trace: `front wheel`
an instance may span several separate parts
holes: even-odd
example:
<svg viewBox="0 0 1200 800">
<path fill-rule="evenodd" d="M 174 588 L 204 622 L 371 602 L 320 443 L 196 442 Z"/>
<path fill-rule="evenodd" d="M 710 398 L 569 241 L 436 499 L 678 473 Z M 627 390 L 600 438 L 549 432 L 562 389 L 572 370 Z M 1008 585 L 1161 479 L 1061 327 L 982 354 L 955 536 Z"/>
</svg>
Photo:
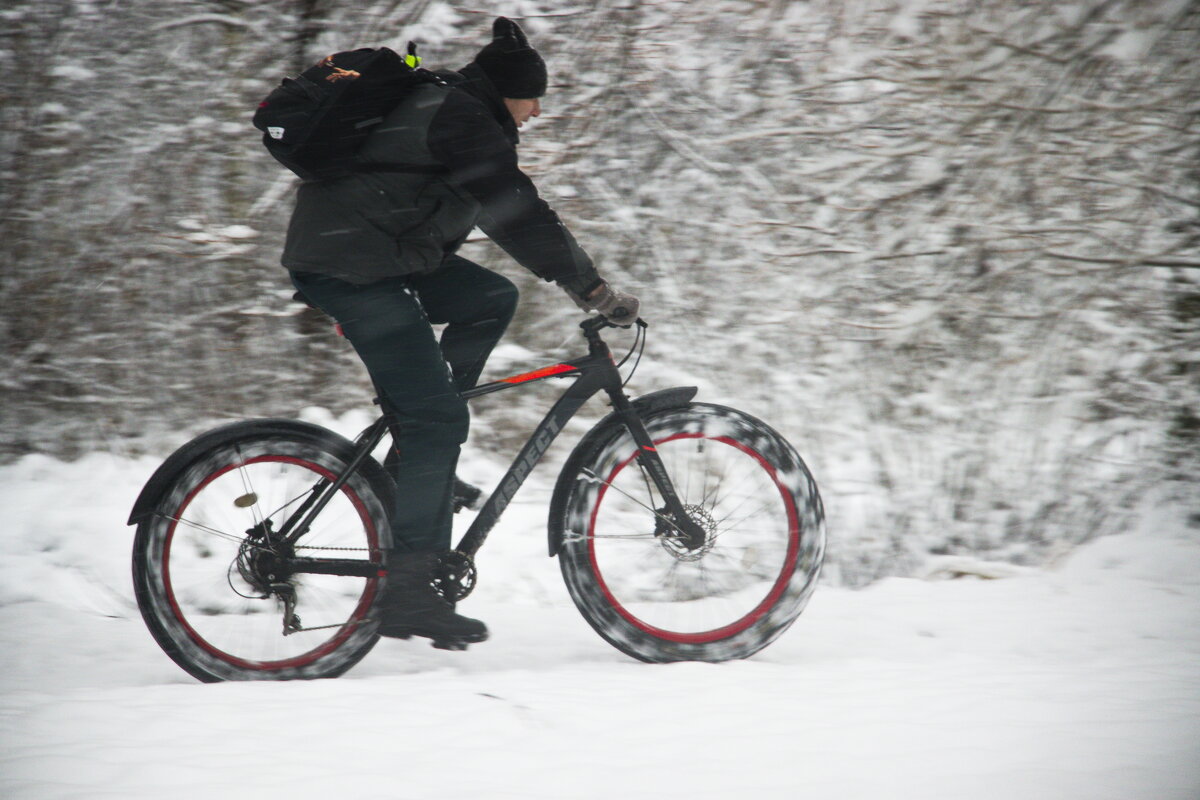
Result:
<svg viewBox="0 0 1200 800">
<path fill-rule="evenodd" d="M 816 586 L 825 544 L 824 513 L 815 481 L 791 445 L 763 422 L 731 408 L 694 403 L 648 413 L 643 420 L 689 519 L 673 519 L 638 460 L 638 446 L 616 418 L 599 426 L 576 448 L 559 479 L 551 509 L 551 536 L 560 543 L 560 565 L 569 593 L 584 617 L 605 640 L 630 656 L 649 662 L 718 661 L 749 657 L 779 637 L 799 616 Z"/>
<path fill-rule="evenodd" d="M 332 497 L 303 536 L 291 543 L 282 534 L 289 518 L 298 516 L 306 501 L 344 471 L 353 455 L 351 442 L 317 427 L 268 420 L 242 423 L 209 433 L 179 451 L 150 513 L 139 522 L 133 552 L 133 577 L 137 602 L 150 632 L 166 653 L 185 670 L 202 681 L 323 678 L 337 676 L 358 662 L 378 640 L 373 610 L 386 580 L 372 565 L 381 564 L 388 530 L 386 477 L 375 462 L 365 463 Z M 337 559 L 339 574 L 315 574 L 294 569 L 298 559 Z"/>
</svg>

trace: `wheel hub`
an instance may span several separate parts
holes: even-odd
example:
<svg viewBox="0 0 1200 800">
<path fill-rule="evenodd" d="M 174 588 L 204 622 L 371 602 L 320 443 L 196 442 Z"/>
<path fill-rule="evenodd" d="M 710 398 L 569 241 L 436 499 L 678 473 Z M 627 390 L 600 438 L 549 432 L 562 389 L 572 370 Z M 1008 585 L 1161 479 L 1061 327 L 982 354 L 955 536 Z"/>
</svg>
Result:
<svg viewBox="0 0 1200 800">
<path fill-rule="evenodd" d="M 277 586 L 287 580 L 290 576 L 284 566 L 288 553 L 278 553 L 278 543 L 270 519 L 265 521 L 246 531 L 247 537 L 241 542 L 235 564 L 239 575 L 249 586 L 263 598 L 275 592 Z"/>
<path fill-rule="evenodd" d="M 659 510 L 655 534 L 661 544 L 672 556 L 681 561 L 692 562 L 702 559 L 712 548 L 715 541 L 716 521 L 708 510 L 698 505 L 685 505 L 683 508 L 686 513 L 685 519 L 672 519 L 669 512 L 665 508 Z"/>
</svg>

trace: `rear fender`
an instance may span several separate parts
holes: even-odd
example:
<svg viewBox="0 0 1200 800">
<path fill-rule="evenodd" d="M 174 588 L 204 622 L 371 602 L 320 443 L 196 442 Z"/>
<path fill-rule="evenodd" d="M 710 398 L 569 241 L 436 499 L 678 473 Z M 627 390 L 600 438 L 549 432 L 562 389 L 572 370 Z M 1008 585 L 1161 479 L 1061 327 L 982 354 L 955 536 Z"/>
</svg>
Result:
<svg viewBox="0 0 1200 800">
<path fill-rule="evenodd" d="M 233 423 L 213 429 L 186 443 L 167 458 L 150 477 L 135 502 L 127 524 L 136 525 L 154 512 L 159 500 L 178 476 L 200 457 L 213 448 L 251 435 L 278 434 L 298 435 L 327 442 L 332 438 L 341 439 L 339 446 L 344 446 L 348 452 L 353 450 L 353 445 L 348 441 L 317 425 L 288 419 L 257 419 Z"/>
</svg>

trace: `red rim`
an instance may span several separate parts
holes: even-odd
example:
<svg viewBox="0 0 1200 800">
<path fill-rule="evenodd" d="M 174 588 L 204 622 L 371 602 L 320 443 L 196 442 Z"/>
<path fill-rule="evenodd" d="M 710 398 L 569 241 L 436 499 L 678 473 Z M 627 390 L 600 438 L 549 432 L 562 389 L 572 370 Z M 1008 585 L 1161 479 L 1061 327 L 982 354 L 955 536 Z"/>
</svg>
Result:
<svg viewBox="0 0 1200 800">
<path fill-rule="evenodd" d="M 207 652 L 225 662 L 240 668 L 262 671 L 272 671 L 307 666 L 339 648 L 354 633 L 354 625 L 344 624 L 335 636 L 313 650 L 279 661 L 252 661 L 240 658 L 224 651 L 210 643 L 190 625 L 177 603 L 171 583 L 169 559 L 177 522 L 196 495 L 214 480 L 234 469 L 257 463 L 289 463 L 309 469 L 327 479 L 335 480 L 336 476 L 322 467 L 306 460 L 285 456 L 266 455 L 229 465 L 211 474 L 189 493 L 175 513 L 166 534 L 161 565 L 165 593 L 175 618 L 192 640 Z M 347 484 L 342 490 L 357 511 L 367 533 L 368 545 L 372 551 L 378 550 L 377 533 L 362 501 Z M 347 624 L 365 616 L 375 596 L 377 584 L 376 579 L 367 579 L 366 588 Z"/>
<path fill-rule="evenodd" d="M 778 600 L 785 590 L 794 570 L 799 551 L 799 521 L 793 498 L 779 480 L 776 469 L 758 452 L 728 437 L 707 437 L 701 433 L 681 433 L 654 442 L 656 447 L 675 440 L 705 438 L 731 446 L 755 459 L 768 474 L 783 498 L 788 518 L 788 548 L 780 573 L 767 596 L 748 613 L 728 625 L 706 632 L 684 633 L 662 629 L 649 624 L 635 616 L 618 601 L 606 583 L 597 562 L 594 533 L 597 515 L 608 487 L 620 472 L 636 458 L 636 452 L 617 465 L 601 485 L 589 523 L 588 553 L 593 573 L 606 600 L 621 617 L 639 630 L 661 639 L 682 644 L 706 644 L 739 634 L 759 621 Z"/>
</svg>

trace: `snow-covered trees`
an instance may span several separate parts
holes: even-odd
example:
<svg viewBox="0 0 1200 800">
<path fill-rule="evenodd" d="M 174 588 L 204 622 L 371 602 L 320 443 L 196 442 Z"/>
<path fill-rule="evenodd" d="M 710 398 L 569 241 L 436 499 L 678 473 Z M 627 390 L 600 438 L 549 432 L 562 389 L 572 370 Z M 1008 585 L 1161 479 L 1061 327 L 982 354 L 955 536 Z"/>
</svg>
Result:
<svg viewBox="0 0 1200 800">
<path fill-rule="evenodd" d="M 1200 447 L 1200 192 L 1197 188 L 1200 10 L 1187 0 L 860 0 L 854 3 L 744 0 L 566 3 L 512 0 L 494 11 L 520 16 L 554 73 L 545 117 L 524 135 L 521 158 L 612 281 L 639 291 L 652 322 L 652 367 L 634 381 L 639 391 L 685 381 L 769 419 L 806 453 L 827 494 L 835 560 L 851 582 L 903 569 L 924 552 L 980 551 L 994 557 L 1033 558 L 1118 525 L 1148 483 L 1193 472 Z M 216 419 L 284 413 L 314 402 L 338 410 L 363 406 L 368 391 L 346 391 L 362 370 L 321 321 L 293 305 L 277 256 L 290 202 L 291 181 L 261 150 L 248 120 L 255 104 L 282 76 L 335 49 L 419 40 L 429 65 L 461 66 L 486 40 L 490 17 L 469 6 L 428 0 L 345 4 L 327 2 L 17 0 L 4 10 L 0 49 L 21 80 L 6 81 L 0 115 L 3 446 L 9 455 L 36 449 L 68 454 L 150 431 L 196 429 Z M 534 352 L 557 348 L 575 321 L 574 309 L 553 290 L 521 276 L 526 299 L 510 338 Z M 471 254 L 518 275 L 491 245 L 475 244 Z"/>
</svg>

